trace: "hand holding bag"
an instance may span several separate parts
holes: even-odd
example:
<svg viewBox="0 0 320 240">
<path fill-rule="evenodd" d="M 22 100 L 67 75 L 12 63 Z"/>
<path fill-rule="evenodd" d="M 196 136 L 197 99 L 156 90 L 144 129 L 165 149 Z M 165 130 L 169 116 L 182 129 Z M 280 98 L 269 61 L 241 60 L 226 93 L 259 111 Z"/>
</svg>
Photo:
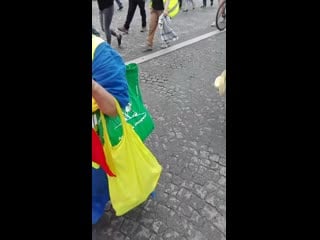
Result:
<svg viewBox="0 0 320 240">
<path fill-rule="evenodd" d="M 135 131 L 139 136 L 142 141 L 143 141 L 151 134 L 155 127 L 151 114 L 145 106 L 143 100 L 139 84 L 139 69 L 137 64 L 133 63 L 126 65 L 126 78 L 128 83 L 129 97 L 129 104 L 124 108 L 123 112 L 126 122 L 132 125 Z M 114 117 L 105 116 L 107 122 L 107 126 L 109 137 L 113 146 L 117 144 L 120 140 L 122 136 L 122 130 L 121 121 L 119 117 L 120 116 Z M 101 133 L 98 134 L 102 137 Z"/>
</svg>

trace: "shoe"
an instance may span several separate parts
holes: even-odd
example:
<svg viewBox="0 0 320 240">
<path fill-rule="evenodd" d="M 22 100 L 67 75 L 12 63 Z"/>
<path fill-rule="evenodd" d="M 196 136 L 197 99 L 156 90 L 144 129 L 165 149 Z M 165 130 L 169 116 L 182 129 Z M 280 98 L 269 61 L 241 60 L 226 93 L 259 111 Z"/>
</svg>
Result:
<svg viewBox="0 0 320 240">
<path fill-rule="evenodd" d="M 112 210 L 112 205 L 110 201 L 106 203 L 108 204 L 105 205 L 104 211 L 107 212 Z"/>
<path fill-rule="evenodd" d="M 119 27 L 118 30 L 126 34 L 128 34 L 128 29 L 127 29 L 123 26 L 124 27 Z"/>
<path fill-rule="evenodd" d="M 205 7 L 207 6 L 203 5 L 199 8 L 207 8 Z"/>
<path fill-rule="evenodd" d="M 92 34 L 96 35 L 96 36 L 100 37 L 100 33 L 96 30 L 92 28 Z"/>
<path fill-rule="evenodd" d="M 117 38 L 118 46 L 119 48 L 121 46 L 122 36 L 120 33 Z"/>
<path fill-rule="evenodd" d="M 118 11 L 121 11 L 123 8 L 123 6 L 122 6 L 118 8 Z"/>
<path fill-rule="evenodd" d="M 141 32 L 146 32 L 147 30 L 147 28 L 146 27 L 142 27 L 140 31 Z"/>
<path fill-rule="evenodd" d="M 186 10 L 183 10 L 183 12 L 188 12 L 188 9 L 184 9 Z"/>
<path fill-rule="evenodd" d="M 153 200 L 156 196 L 155 192 L 152 192 L 150 195 L 150 196 Z"/>
<path fill-rule="evenodd" d="M 153 51 L 151 50 L 153 50 L 152 46 L 148 45 L 145 45 L 143 48 L 143 52 Z"/>
<path fill-rule="evenodd" d="M 166 48 L 170 46 L 166 43 L 162 43 L 160 47 L 161 49 L 165 49 Z"/>
<path fill-rule="evenodd" d="M 215 20 L 211 25 L 211 27 L 215 27 L 216 25 Z"/>
</svg>

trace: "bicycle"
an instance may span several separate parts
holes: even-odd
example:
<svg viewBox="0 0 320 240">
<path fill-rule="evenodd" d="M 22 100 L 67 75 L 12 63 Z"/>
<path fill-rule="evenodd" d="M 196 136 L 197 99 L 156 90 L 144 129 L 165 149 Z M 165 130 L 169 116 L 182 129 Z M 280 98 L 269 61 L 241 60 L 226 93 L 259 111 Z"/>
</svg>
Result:
<svg viewBox="0 0 320 240">
<path fill-rule="evenodd" d="M 220 5 L 217 11 L 216 16 L 216 20 L 215 24 L 218 30 L 219 29 L 221 31 L 225 29 L 226 27 L 226 0 L 224 0 Z M 222 20 L 219 19 L 222 17 Z"/>
</svg>

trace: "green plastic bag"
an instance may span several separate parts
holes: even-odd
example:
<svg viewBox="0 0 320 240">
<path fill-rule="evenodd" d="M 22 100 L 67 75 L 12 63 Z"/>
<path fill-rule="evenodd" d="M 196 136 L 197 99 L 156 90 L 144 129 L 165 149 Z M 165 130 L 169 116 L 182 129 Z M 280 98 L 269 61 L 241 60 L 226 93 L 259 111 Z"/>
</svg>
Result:
<svg viewBox="0 0 320 240">
<path fill-rule="evenodd" d="M 128 82 L 129 94 L 129 103 L 123 111 L 126 121 L 133 126 L 134 129 L 141 139 L 143 141 L 151 134 L 155 127 L 154 122 L 149 112 L 144 105 L 140 89 L 139 82 L 139 69 L 137 64 L 132 63 L 127 65 L 126 66 L 126 77 Z M 106 116 L 108 134 L 111 141 L 112 146 L 118 144 L 121 139 L 122 135 L 122 126 L 121 121 L 119 117 L 110 117 Z M 97 121 L 99 122 L 99 134 L 101 138 L 103 135 L 102 130 L 101 121 Z"/>
</svg>

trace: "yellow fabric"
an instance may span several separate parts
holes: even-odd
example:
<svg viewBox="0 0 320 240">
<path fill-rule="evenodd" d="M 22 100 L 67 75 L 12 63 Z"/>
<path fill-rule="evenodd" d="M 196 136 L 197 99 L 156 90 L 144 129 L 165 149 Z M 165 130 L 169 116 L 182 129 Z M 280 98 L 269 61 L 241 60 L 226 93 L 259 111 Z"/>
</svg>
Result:
<svg viewBox="0 0 320 240">
<path fill-rule="evenodd" d="M 96 48 L 103 42 L 105 41 L 103 39 L 96 36 L 92 34 L 92 61 L 93 61 Z M 96 112 L 94 111 L 98 110 L 98 106 L 95 100 L 92 97 L 92 112 Z"/>
<path fill-rule="evenodd" d="M 100 165 L 94 162 L 92 162 L 92 167 L 96 169 L 99 169 Z"/>
<path fill-rule="evenodd" d="M 98 106 L 95 100 L 92 98 L 92 113 L 98 110 Z"/>
<path fill-rule="evenodd" d="M 170 0 L 168 8 L 168 14 L 170 18 L 172 18 L 176 16 L 179 12 L 180 8 L 179 5 L 179 1 L 177 0 Z M 151 0 L 149 4 L 150 4 L 150 7 L 152 7 L 152 0 Z M 164 5 L 165 7 L 166 0 L 163 0 Z"/>
<path fill-rule="evenodd" d="M 92 61 L 94 58 L 94 54 L 97 47 L 103 42 L 105 41 L 103 39 L 92 34 Z"/>
<path fill-rule="evenodd" d="M 216 78 L 214 85 L 219 91 L 219 93 L 222 97 L 225 93 L 226 87 L 226 70 L 224 70 L 221 75 Z"/>
<path fill-rule="evenodd" d="M 172 18 L 176 16 L 179 12 L 179 1 L 177 0 L 170 0 L 168 8 L 168 14 L 170 18 Z M 164 6 L 166 2 L 166 1 L 167 0 L 164 0 Z"/>
<path fill-rule="evenodd" d="M 117 177 L 108 177 L 110 199 L 117 216 L 121 216 L 144 202 L 155 189 L 161 174 L 162 168 L 155 157 L 151 152 L 144 144 L 136 133 L 131 125 L 126 122 L 118 102 L 115 99 L 117 111 L 123 127 L 123 136 L 119 143 L 113 147 L 111 145 L 107 130 L 106 122 L 102 112 L 100 111 L 103 129 L 104 145 L 104 150 L 111 170 Z"/>
<path fill-rule="evenodd" d="M 93 61 L 96 48 L 103 42 L 104 42 L 104 40 L 92 34 L 92 61 Z M 96 111 L 97 109 L 98 111 L 98 105 L 97 105 L 95 100 L 92 97 L 92 113 Z M 100 165 L 94 162 L 92 162 L 92 167 L 96 169 L 99 169 Z"/>
</svg>

